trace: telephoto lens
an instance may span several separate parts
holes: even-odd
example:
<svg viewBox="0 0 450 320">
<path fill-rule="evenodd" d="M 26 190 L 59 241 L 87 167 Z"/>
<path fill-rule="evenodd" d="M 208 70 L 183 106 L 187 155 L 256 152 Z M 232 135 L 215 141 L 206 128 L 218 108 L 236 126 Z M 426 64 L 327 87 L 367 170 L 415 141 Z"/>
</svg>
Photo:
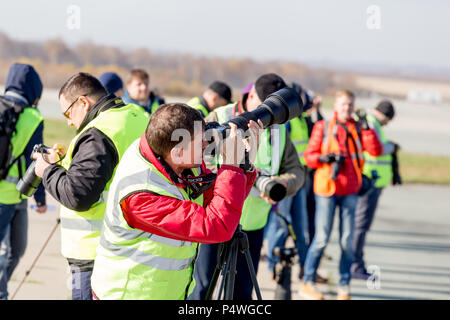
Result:
<svg viewBox="0 0 450 320">
<path fill-rule="evenodd" d="M 26 171 L 23 177 L 19 181 L 16 188 L 20 193 L 27 196 L 27 197 L 31 197 L 35 192 L 42 180 L 42 178 L 38 177 L 35 173 L 35 167 L 36 161 L 33 161 Z M 49 148 L 41 144 L 33 146 L 33 153 L 39 152 L 44 153 Z"/>
<path fill-rule="evenodd" d="M 42 180 L 42 178 L 41 178 L 35 174 L 35 161 L 33 161 L 31 165 L 28 168 L 25 174 L 22 179 L 20 179 L 16 187 L 17 190 L 22 194 L 28 196 L 26 197 L 31 197 L 35 192 Z"/>
<path fill-rule="evenodd" d="M 261 176 L 260 174 L 256 180 L 254 185 L 258 188 L 258 190 L 262 192 L 268 197 L 274 201 L 278 202 L 282 200 L 286 195 L 286 190 L 285 186 L 271 179 L 270 177 L 266 176 Z"/>
<path fill-rule="evenodd" d="M 229 123 L 232 123 L 236 125 L 238 129 L 241 129 L 245 132 L 248 128 L 248 124 L 251 119 L 256 122 L 260 119 L 263 124 L 263 128 L 269 127 L 275 124 L 283 124 L 294 118 L 300 116 L 303 110 L 303 104 L 297 92 L 293 88 L 286 87 L 275 92 L 268 96 L 266 100 L 256 109 L 250 112 L 245 112 L 234 118 L 218 126 L 216 125 L 214 129 L 218 131 L 224 139 L 226 136 L 226 130 L 229 129 Z"/>
</svg>

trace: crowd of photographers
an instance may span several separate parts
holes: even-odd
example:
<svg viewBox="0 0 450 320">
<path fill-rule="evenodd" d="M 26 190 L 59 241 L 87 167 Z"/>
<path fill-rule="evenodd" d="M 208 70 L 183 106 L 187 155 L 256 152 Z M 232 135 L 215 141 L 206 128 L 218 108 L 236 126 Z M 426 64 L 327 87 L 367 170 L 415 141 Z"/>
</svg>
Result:
<svg viewBox="0 0 450 320">
<path fill-rule="evenodd" d="M 221 257 L 218 253 L 219 245 L 233 239 L 237 229 L 244 231 L 248 240 L 248 255 L 237 255 L 233 299 L 250 301 L 254 289 L 251 266 L 257 274 L 264 238 L 268 246 L 266 257 L 270 271 L 277 275 L 280 265 L 280 252 L 290 235 L 294 241 L 300 266 L 301 296 L 308 299 L 324 299 L 323 295 L 315 284 L 328 281 L 317 271 L 331 234 L 335 212 L 339 211 L 340 276 L 337 299 L 350 300 L 350 278 L 369 279 L 362 253 L 366 236 L 370 228 L 382 190 L 394 179 L 394 183 L 402 183 L 392 166 L 399 145 L 387 141 L 382 129 L 395 115 L 393 104 L 384 100 L 372 111 L 354 110 L 355 95 L 345 89 L 336 93 L 332 118 L 324 119 L 320 111 L 321 99 L 295 83 L 289 85 L 278 75 L 271 73 L 260 76 L 244 90 L 238 102 L 233 102 L 231 88 L 223 82 L 215 81 L 199 96 L 184 103 L 166 103 L 156 90 L 150 90 L 149 74 L 141 69 L 133 69 L 124 83 L 117 74 L 108 71 L 98 78 L 86 73 L 78 73 L 69 78 L 59 91 L 61 112 L 69 125 L 78 130 L 68 147 L 57 145 L 33 150 L 33 146 L 42 144 L 43 119 L 37 108 L 43 87 L 38 75 L 32 66 L 15 63 L 9 71 L 4 94 L 0 99 L 2 129 L 0 140 L 4 156 L 0 158 L 0 240 L 2 244 L 0 262 L 0 298 L 8 299 L 7 283 L 25 249 L 27 228 L 26 197 L 34 193 L 38 213 L 46 212 L 44 189 L 61 204 L 61 250 L 70 267 L 72 276 L 72 299 L 205 299 L 216 267 Z M 208 132 L 212 132 L 215 139 L 207 138 Z"/>
</svg>

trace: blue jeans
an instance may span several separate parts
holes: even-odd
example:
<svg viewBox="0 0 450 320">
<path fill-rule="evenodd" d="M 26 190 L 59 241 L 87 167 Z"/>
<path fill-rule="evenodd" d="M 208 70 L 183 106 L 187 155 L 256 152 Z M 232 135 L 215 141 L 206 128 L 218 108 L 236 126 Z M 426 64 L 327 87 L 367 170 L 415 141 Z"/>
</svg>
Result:
<svg viewBox="0 0 450 320">
<path fill-rule="evenodd" d="M 28 219 L 27 208 L 27 201 L 23 199 L 22 203 L 16 205 L 12 219 L 8 227 L 0 247 L 0 296 L 4 299 L 8 298 L 7 284 L 11 277 L 11 276 L 19 262 L 25 251 L 27 244 Z"/>
<path fill-rule="evenodd" d="M 289 233 L 287 226 L 284 220 L 278 215 L 279 214 L 285 218 L 292 226 L 296 239 L 295 244 L 299 254 L 300 262 L 300 266 L 303 268 L 308 248 L 306 243 L 306 239 L 308 232 L 308 218 L 306 206 L 306 188 L 301 188 L 294 196 L 285 198 L 278 203 L 278 213 L 272 211 L 269 217 L 269 221 L 266 227 L 266 235 L 268 242 L 268 247 L 267 260 L 269 269 L 273 270 L 274 265 L 279 262 L 279 258 L 273 255 L 273 249 L 276 247 L 280 247 L 284 246 Z"/>
<path fill-rule="evenodd" d="M 11 221 L 14 215 L 15 209 L 15 204 L 10 205 L 8 204 L 0 204 L 0 241 L 1 243 L 8 232 Z M 0 285 L 0 299 L 7 299 L 7 291 L 6 268 L 6 261 L 4 258 L 0 258 L 1 261 L 0 266 L 0 274 L 1 278 Z"/>
<path fill-rule="evenodd" d="M 340 237 L 339 242 L 341 250 L 341 255 L 339 269 L 340 277 L 339 286 L 344 286 L 350 284 L 351 275 L 350 270 L 353 260 L 353 250 L 352 246 L 354 227 L 355 210 L 358 197 L 356 193 L 351 195 L 343 196 L 336 195 L 329 197 L 325 197 L 316 195 L 316 215 L 315 220 L 316 226 L 315 231 L 315 235 L 308 251 L 305 264 L 305 274 L 303 279 L 305 283 L 310 282 L 315 282 L 316 272 L 318 267 L 324 250 L 329 241 L 332 229 L 336 206 L 339 207 L 339 227 Z"/>
<path fill-rule="evenodd" d="M 358 198 L 355 215 L 355 229 L 353 238 L 354 260 L 351 270 L 353 272 L 367 272 L 363 256 L 363 250 L 365 245 L 366 235 L 372 224 L 380 195 L 381 195 L 383 189 L 372 187 L 365 195 Z"/>
<path fill-rule="evenodd" d="M 91 285 L 91 280 L 92 270 L 86 271 L 76 271 L 72 270 L 72 300 L 93 300 Z"/>
</svg>

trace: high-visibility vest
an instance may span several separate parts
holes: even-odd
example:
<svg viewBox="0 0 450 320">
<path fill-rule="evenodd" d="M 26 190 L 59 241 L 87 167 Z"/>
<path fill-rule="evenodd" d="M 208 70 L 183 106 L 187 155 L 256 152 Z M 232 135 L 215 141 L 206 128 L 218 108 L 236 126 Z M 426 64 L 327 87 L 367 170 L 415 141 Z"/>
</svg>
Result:
<svg viewBox="0 0 450 320">
<path fill-rule="evenodd" d="M 261 171 L 271 176 L 277 176 L 279 172 L 280 166 L 286 143 L 286 127 L 283 125 L 274 125 L 269 128 L 264 129 L 254 165 Z M 260 196 L 261 191 L 254 186 L 253 185 L 250 193 L 244 203 L 242 214 L 240 221 L 243 231 L 249 231 L 258 230 L 262 228 L 266 225 L 272 205 L 268 203 L 262 198 Z"/>
<path fill-rule="evenodd" d="M 214 112 L 216 113 L 218 121 L 217 122 L 221 124 L 233 118 L 235 114 L 234 115 L 234 111 L 236 104 L 237 103 L 232 103 L 215 109 Z"/>
<path fill-rule="evenodd" d="M 185 104 L 201 112 L 203 117 L 205 117 L 209 114 L 209 110 L 202 104 L 199 98 L 200 97 L 195 97 L 191 99 Z"/>
<path fill-rule="evenodd" d="M 187 298 L 194 288 L 195 284 L 193 270 L 199 244 L 186 241 L 177 240 L 149 233 L 129 226 L 122 212 L 121 203 L 127 196 L 140 192 L 149 192 L 153 194 L 175 198 L 181 201 L 191 201 L 203 206 L 203 195 L 192 201 L 185 190 L 176 186 L 160 172 L 156 169 L 154 165 L 142 156 L 139 150 L 139 139 L 130 146 L 122 158 L 111 186 L 106 211 L 103 230 L 98 248 L 91 281 L 93 291 L 99 299 L 137 299 L 178 300 Z M 194 169 L 196 175 L 200 172 Z"/>
<path fill-rule="evenodd" d="M 152 114 L 156 112 L 156 111 L 160 106 L 159 102 L 156 100 L 154 101 L 153 101 L 150 107 L 151 113 Z"/>
<path fill-rule="evenodd" d="M 306 165 L 306 163 L 303 155 L 307 147 L 309 141 L 308 128 L 305 118 L 308 115 L 304 112 L 301 118 L 299 117 L 293 119 L 289 121 L 290 126 L 291 130 L 290 133 L 290 137 L 293 143 L 299 157 L 299 159 L 302 165 Z"/>
<path fill-rule="evenodd" d="M 274 125 L 264 130 L 261 136 L 261 140 L 254 165 L 263 172 L 268 175 L 277 176 L 280 168 L 281 162 L 285 147 L 286 141 L 286 127 L 283 125 Z M 249 231 L 261 229 L 266 225 L 269 213 L 272 205 L 259 196 L 261 192 L 254 185 L 249 195 L 245 201 L 240 222 L 244 231 Z M 222 123 L 229 120 L 235 116 L 234 112 L 236 104 L 234 103 L 213 110 L 217 113 L 218 122 Z"/>
<path fill-rule="evenodd" d="M 67 258 L 83 260 L 91 260 L 95 259 L 97 246 L 99 241 L 105 210 L 105 204 L 113 175 L 106 185 L 98 201 L 91 206 L 88 211 L 75 211 L 62 206 L 60 210 L 61 222 L 61 239 L 62 243 L 61 248 L 63 256 Z M 140 137 L 147 127 L 149 117 L 147 113 L 143 112 L 134 105 L 130 104 L 122 107 L 112 108 L 102 112 L 84 127 L 71 142 L 65 157 L 61 165 L 68 171 L 72 161 L 72 152 L 80 136 L 87 130 L 91 128 L 96 128 L 104 134 L 113 142 L 118 154 L 119 160 L 133 141 Z"/>
<path fill-rule="evenodd" d="M 371 156 L 366 150 L 364 153 L 365 163 L 363 173 L 372 179 L 372 172 L 374 169 L 377 173 L 378 177 L 375 184 L 375 187 L 380 188 L 386 187 L 392 179 L 392 155 L 381 155 L 377 157 Z M 381 126 L 377 119 L 372 115 L 368 113 L 367 118 L 368 122 L 373 124 L 375 126 L 379 136 L 380 140 L 383 145 L 388 143 Z"/>
<path fill-rule="evenodd" d="M 336 188 L 335 181 L 332 180 L 332 164 L 321 163 L 315 173 L 314 180 L 314 193 L 318 195 L 328 197 L 334 195 Z M 351 157 L 353 166 L 357 176 L 359 187 L 362 183 L 362 172 L 360 168 L 364 168 L 364 160 L 362 144 L 356 127 L 354 124 L 350 124 L 347 128 L 356 143 L 356 150 L 353 143 L 348 142 L 349 149 L 348 151 Z M 330 121 L 324 121 L 324 126 L 322 143 L 321 148 L 321 154 L 326 155 L 330 153 L 340 154 L 340 150 L 337 138 L 337 132 L 338 128 L 335 117 Z"/>
<path fill-rule="evenodd" d="M 25 196 L 21 196 L 18 190 L 16 190 L 16 186 L 19 181 L 19 162 L 22 174 L 24 174 L 26 170 L 26 160 L 23 153 L 31 138 L 38 127 L 43 120 L 43 118 L 40 113 L 36 108 L 26 107 L 20 115 L 16 124 L 16 129 L 12 137 L 10 142 L 12 146 L 12 155 L 13 159 L 20 159 L 14 163 L 9 170 L 6 178 L 0 181 L 0 204 L 19 204 Z"/>
</svg>

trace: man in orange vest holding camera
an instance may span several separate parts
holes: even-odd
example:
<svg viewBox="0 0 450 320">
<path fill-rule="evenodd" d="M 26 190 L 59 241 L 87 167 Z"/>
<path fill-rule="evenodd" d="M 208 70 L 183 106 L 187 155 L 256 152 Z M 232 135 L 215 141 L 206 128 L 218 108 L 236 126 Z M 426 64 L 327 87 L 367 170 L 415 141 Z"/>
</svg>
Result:
<svg viewBox="0 0 450 320">
<path fill-rule="evenodd" d="M 329 121 L 320 121 L 315 124 L 304 157 L 308 166 L 316 170 L 314 178 L 314 191 L 316 199 L 316 206 L 315 235 L 308 251 L 305 263 L 305 273 L 300 292 L 301 296 L 311 299 L 323 299 L 323 295 L 314 285 L 316 272 L 323 252 L 329 240 L 333 224 L 335 209 L 339 207 L 339 221 L 341 256 L 339 268 L 340 276 L 338 291 L 338 299 L 346 300 L 350 299 L 349 285 L 351 277 L 350 268 L 353 261 L 352 239 L 353 235 L 355 210 L 358 197 L 363 181 L 362 175 L 364 163 L 363 150 L 374 156 L 380 155 L 382 151 L 382 146 L 374 130 L 370 129 L 367 120 L 363 118 L 356 122 L 351 118 L 354 108 L 354 93 L 344 90 L 336 93 L 333 118 Z"/>
</svg>

